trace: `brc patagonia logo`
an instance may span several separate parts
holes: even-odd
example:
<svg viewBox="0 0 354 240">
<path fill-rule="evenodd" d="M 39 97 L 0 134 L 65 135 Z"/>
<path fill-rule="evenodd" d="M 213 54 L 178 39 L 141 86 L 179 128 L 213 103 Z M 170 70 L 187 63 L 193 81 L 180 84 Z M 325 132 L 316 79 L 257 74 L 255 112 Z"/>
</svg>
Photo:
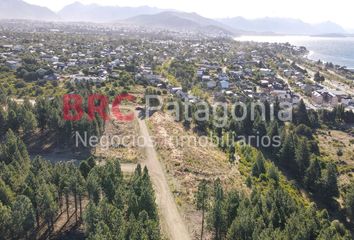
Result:
<svg viewBox="0 0 354 240">
<path fill-rule="evenodd" d="M 125 93 L 117 96 L 112 103 L 111 110 L 111 117 L 107 110 L 110 106 L 108 97 L 100 94 L 93 94 L 88 96 L 87 103 L 87 112 L 88 118 L 91 122 L 95 117 L 96 112 L 104 121 L 110 120 L 112 116 L 118 121 L 126 122 L 133 121 L 134 117 L 134 113 L 124 114 L 120 111 L 120 106 L 122 101 L 126 101 L 135 102 L 136 97 L 127 93 Z M 76 94 L 65 94 L 63 97 L 63 106 L 64 120 L 69 121 L 80 121 L 84 115 L 83 99 L 80 95 Z"/>
</svg>

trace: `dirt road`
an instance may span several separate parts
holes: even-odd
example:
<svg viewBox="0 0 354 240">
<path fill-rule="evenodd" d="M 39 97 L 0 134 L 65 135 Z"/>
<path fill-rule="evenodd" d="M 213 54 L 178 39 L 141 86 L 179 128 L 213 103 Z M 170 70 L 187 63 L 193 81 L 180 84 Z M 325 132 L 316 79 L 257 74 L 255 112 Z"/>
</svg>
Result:
<svg viewBox="0 0 354 240">
<path fill-rule="evenodd" d="M 191 238 L 189 235 L 187 228 L 178 210 L 172 194 L 167 183 L 167 179 L 165 175 L 157 154 L 153 146 L 151 138 L 148 129 L 144 120 L 138 118 L 137 117 L 140 129 L 140 134 L 145 140 L 145 156 L 146 154 L 145 162 L 141 163 L 148 168 L 149 172 L 154 188 L 156 194 L 156 198 L 161 220 L 162 225 L 167 235 L 168 239 L 173 240 L 190 240 Z"/>
</svg>

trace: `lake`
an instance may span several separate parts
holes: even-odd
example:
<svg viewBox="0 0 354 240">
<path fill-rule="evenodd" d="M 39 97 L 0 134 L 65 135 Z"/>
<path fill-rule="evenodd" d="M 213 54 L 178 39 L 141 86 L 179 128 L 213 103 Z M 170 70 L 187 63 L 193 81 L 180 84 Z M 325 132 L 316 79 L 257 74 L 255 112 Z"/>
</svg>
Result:
<svg viewBox="0 0 354 240">
<path fill-rule="evenodd" d="M 303 46 L 307 48 L 310 52 L 308 58 L 312 60 L 320 60 L 327 62 L 332 62 L 339 65 L 354 69 L 354 37 L 321 37 L 299 36 L 242 36 L 234 39 L 237 41 L 252 41 L 256 42 L 285 43 L 289 43 L 296 46 Z"/>
</svg>

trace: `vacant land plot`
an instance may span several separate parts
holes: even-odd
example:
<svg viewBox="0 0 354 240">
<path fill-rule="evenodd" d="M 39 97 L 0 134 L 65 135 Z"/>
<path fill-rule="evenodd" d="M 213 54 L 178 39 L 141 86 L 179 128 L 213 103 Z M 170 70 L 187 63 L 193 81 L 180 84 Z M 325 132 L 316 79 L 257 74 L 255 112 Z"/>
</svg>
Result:
<svg viewBox="0 0 354 240">
<path fill-rule="evenodd" d="M 350 179 L 354 180 L 354 138 L 349 134 L 342 131 L 328 130 L 330 131 L 322 131 L 316 136 L 318 140 L 320 148 L 321 154 L 326 161 L 330 161 L 335 162 L 337 166 L 340 174 L 340 185 L 343 185 L 349 183 Z"/>
<path fill-rule="evenodd" d="M 101 159 L 108 159 L 110 158 L 119 159 L 121 163 L 133 163 L 133 164 L 141 162 L 143 155 L 142 151 L 139 148 L 137 142 L 139 138 L 139 128 L 136 121 L 130 122 L 118 122 L 113 120 L 106 122 L 105 132 L 102 139 L 102 143 L 98 145 L 96 149 L 94 154 Z"/>
<path fill-rule="evenodd" d="M 226 189 L 236 188 L 242 191 L 248 191 L 244 183 L 245 181 L 238 171 L 237 164 L 230 164 L 227 155 L 216 147 L 213 143 L 205 144 L 205 138 L 200 137 L 191 131 L 186 131 L 180 123 L 175 122 L 170 115 L 158 112 L 154 114 L 151 118 L 147 120 L 149 128 L 159 156 L 169 180 L 170 187 L 175 197 L 177 203 L 180 207 L 184 216 L 188 222 L 189 230 L 194 237 L 199 234 L 201 214 L 195 210 L 194 203 L 194 195 L 197 189 L 198 184 L 203 178 L 211 182 L 217 178 L 220 178 Z"/>
</svg>

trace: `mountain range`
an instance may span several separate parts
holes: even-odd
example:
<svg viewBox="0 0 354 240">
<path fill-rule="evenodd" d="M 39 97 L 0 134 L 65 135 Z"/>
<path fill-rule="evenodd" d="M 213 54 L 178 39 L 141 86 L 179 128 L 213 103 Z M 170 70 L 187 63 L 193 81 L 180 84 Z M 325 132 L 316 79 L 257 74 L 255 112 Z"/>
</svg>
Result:
<svg viewBox="0 0 354 240">
<path fill-rule="evenodd" d="M 223 23 L 210 19 L 201 16 L 195 13 L 191 13 L 171 11 L 166 11 L 151 15 L 146 14 L 144 15 L 139 15 L 122 21 L 127 23 L 149 27 L 155 27 L 178 30 L 185 30 L 192 31 L 207 32 L 217 34 L 226 34 L 230 35 L 242 32 L 241 31 L 223 24 Z"/>
<path fill-rule="evenodd" d="M 57 14 L 53 12 L 49 9 L 45 7 L 36 6 L 36 5 L 29 4 L 21 0 L 0 0 L 0 19 L 20 19 L 39 20 L 56 21 L 60 20 L 60 19 Z"/>
<path fill-rule="evenodd" d="M 22 0 L 0 0 L 0 19 L 28 19 L 32 20 L 84 22 L 112 23 L 122 23 L 131 24 L 149 27 L 155 27 L 168 29 L 194 31 L 229 34 L 254 33 L 295 34 L 312 35 L 316 35 L 332 33 L 343 34 L 347 33 L 342 27 L 332 22 L 326 22 L 318 24 L 309 24 L 297 19 L 279 18 L 263 18 L 250 20 L 242 17 L 219 19 L 216 20 L 203 17 L 195 13 L 188 13 L 145 6 L 139 7 L 102 6 L 95 4 L 85 5 L 78 2 L 68 5 L 56 13 L 45 7 L 42 7 L 27 3 Z"/>
<path fill-rule="evenodd" d="M 230 27 L 235 27 L 246 30 L 254 32 L 265 33 L 290 34 L 299 34 L 312 35 L 332 33 L 337 33 L 344 34 L 347 32 L 340 26 L 332 22 L 325 22 L 317 24 L 309 24 L 297 19 L 283 18 L 270 18 L 270 17 L 255 19 L 250 20 L 242 17 L 236 17 L 234 18 L 219 19 L 219 21 Z"/>
<path fill-rule="evenodd" d="M 138 7 L 129 7 L 107 6 L 101 6 L 96 4 L 86 5 L 82 4 L 76 1 L 75 3 L 68 5 L 61 10 L 57 13 L 60 18 L 65 21 L 73 21 L 96 22 L 111 22 L 126 19 L 140 15 L 147 14 L 156 14 L 163 11 L 162 9 L 154 8 L 146 6 Z"/>
</svg>

